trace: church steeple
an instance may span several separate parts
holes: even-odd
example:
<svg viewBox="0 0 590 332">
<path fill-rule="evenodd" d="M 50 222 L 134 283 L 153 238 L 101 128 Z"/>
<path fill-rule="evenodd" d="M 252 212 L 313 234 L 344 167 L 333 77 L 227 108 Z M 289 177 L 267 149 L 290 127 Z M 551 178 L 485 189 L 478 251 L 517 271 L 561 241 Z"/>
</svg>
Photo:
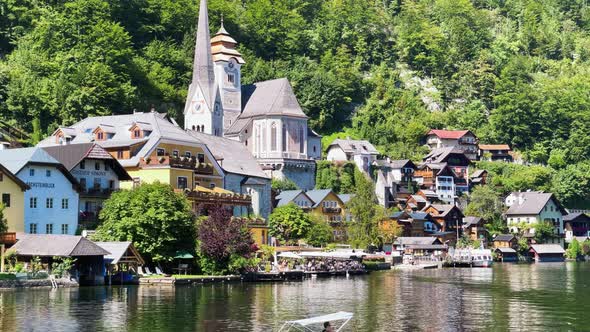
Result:
<svg viewBox="0 0 590 332">
<path fill-rule="evenodd" d="M 213 108 L 213 104 L 215 101 L 215 78 L 214 69 L 210 45 L 210 35 L 208 15 L 207 0 L 201 0 L 200 4 L 195 51 L 192 80 L 193 85 L 198 84 L 202 91 L 206 102 L 211 109 Z"/>
<path fill-rule="evenodd" d="M 185 129 L 190 129 L 204 132 L 210 134 L 220 136 L 223 134 L 223 112 L 220 97 L 211 50 L 207 0 L 200 0 L 199 16 L 198 21 L 193 68 L 192 81 L 189 89 L 184 111 Z"/>
</svg>

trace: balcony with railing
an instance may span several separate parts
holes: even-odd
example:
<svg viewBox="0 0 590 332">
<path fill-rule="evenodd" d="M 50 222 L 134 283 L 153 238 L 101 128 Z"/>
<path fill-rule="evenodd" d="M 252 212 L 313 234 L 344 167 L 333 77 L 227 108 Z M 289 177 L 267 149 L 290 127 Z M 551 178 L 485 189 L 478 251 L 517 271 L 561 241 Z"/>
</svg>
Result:
<svg viewBox="0 0 590 332">
<path fill-rule="evenodd" d="M 323 213 L 330 214 L 337 214 L 341 213 L 342 209 L 338 207 L 323 207 L 322 210 Z"/>
<path fill-rule="evenodd" d="M 308 160 L 312 160 L 314 159 L 308 156 L 308 155 L 304 153 L 294 152 L 284 151 L 286 152 L 280 151 L 276 151 L 272 152 L 255 152 L 254 155 L 256 158 L 263 159 L 291 159 Z"/>
<path fill-rule="evenodd" d="M 0 233 L 0 244 L 5 244 L 10 245 L 15 244 L 17 240 L 16 237 L 16 233 L 14 232 L 8 232 L 4 233 Z"/>
<path fill-rule="evenodd" d="M 101 198 L 108 198 L 112 195 L 111 194 L 116 190 L 111 188 L 91 187 L 93 188 L 83 188 L 80 192 L 80 197 Z"/>
<path fill-rule="evenodd" d="M 163 156 L 140 158 L 140 167 L 147 167 L 168 166 L 172 168 L 177 168 L 194 170 L 196 174 L 207 175 L 211 175 L 215 172 L 212 163 L 201 162 L 194 156 L 190 157 L 184 156 L 178 156 L 178 157 L 167 155 Z"/>
</svg>

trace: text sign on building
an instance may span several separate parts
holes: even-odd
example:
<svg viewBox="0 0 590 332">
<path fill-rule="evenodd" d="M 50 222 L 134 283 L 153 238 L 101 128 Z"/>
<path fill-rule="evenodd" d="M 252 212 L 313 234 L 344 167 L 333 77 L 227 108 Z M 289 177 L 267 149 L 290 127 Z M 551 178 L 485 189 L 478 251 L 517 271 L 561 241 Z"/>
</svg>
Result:
<svg viewBox="0 0 590 332">
<path fill-rule="evenodd" d="M 32 188 L 55 188 L 55 184 L 53 183 L 34 182 L 27 182 L 27 185 L 31 187 Z"/>
<path fill-rule="evenodd" d="M 86 176 L 96 176 L 105 177 L 108 175 L 106 171 L 101 171 L 81 170 L 74 170 L 71 172 L 73 175 Z"/>
</svg>

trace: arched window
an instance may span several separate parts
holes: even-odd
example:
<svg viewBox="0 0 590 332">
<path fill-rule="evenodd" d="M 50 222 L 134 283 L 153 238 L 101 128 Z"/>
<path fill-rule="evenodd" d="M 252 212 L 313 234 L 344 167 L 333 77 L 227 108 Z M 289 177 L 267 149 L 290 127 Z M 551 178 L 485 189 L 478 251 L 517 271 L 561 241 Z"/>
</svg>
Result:
<svg viewBox="0 0 590 332">
<path fill-rule="evenodd" d="M 204 127 L 204 125 L 201 125 L 201 132 L 205 132 Z"/>
<path fill-rule="evenodd" d="M 300 153 L 304 153 L 304 144 L 305 146 L 304 131 L 303 126 L 300 126 L 299 129 L 299 151 Z"/>
<path fill-rule="evenodd" d="M 286 124 L 283 124 L 282 129 L 282 150 L 284 153 L 287 149 L 287 128 Z"/>
<path fill-rule="evenodd" d="M 194 131 L 196 130 L 196 126 L 194 124 L 192 127 L 193 132 Z"/>
<path fill-rule="evenodd" d="M 256 124 L 255 131 L 255 144 L 254 148 L 256 152 L 260 152 L 260 128 L 259 124 Z"/>
<path fill-rule="evenodd" d="M 276 151 L 277 149 L 277 131 L 276 124 L 274 121 L 271 125 L 271 151 Z"/>
</svg>

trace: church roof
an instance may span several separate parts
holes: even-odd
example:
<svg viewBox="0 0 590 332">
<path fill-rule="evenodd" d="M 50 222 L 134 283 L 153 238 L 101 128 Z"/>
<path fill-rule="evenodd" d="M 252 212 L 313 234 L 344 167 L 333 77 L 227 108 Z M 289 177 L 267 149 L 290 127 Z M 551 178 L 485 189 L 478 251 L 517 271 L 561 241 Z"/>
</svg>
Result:
<svg viewBox="0 0 590 332">
<path fill-rule="evenodd" d="M 207 145 L 207 146 L 224 171 L 231 173 L 245 175 L 254 177 L 267 179 L 269 178 L 244 144 L 238 141 L 194 131 L 187 131 L 188 134 L 199 141 Z"/>
<path fill-rule="evenodd" d="M 260 82 L 249 85 L 242 86 L 243 111 L 239 117 L 242 119 L 260 116 L 277 115 L 284 116 L 297 117 L 307 119 L 307 117 L 301 108 L 287 78 L 278 79 Z"/>
</svg>

